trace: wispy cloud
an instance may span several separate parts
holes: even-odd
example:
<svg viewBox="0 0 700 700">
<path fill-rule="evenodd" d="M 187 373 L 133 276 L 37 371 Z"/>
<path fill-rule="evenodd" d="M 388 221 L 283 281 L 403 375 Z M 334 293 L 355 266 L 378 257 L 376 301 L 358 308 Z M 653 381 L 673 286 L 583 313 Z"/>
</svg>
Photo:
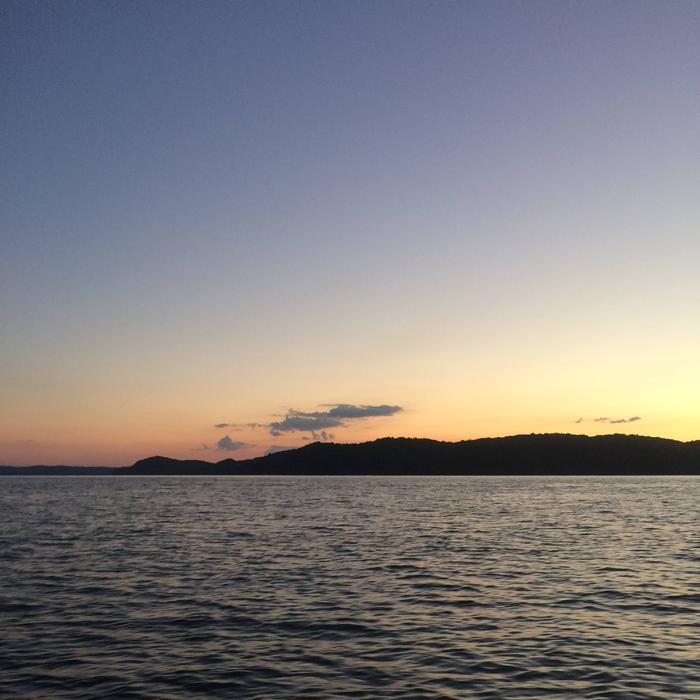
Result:
<svg viewBox="0 0 700 700">
<path fill-rule="evenodd" d="M 338 427 L 342 425 L 342 421 L 327 414 L 317 416 L 289 410 L 291 411 L 280 421 L 275 421 L 270 424 L 271 434 L 277 435 L 287 432 L 311 432 L 333 427 Z"/>
<path fill-rule="evenodd" d="M 622 418 L 608 421 L 612 424 L 627 423 L 635 422 L 641 420 L 641 416 L 634 416 L 627 418 Z"/>
<path fill-rule="evenodd" d="M 366 418 L 391 416 L 403 410 L 401 406 L 395 405 L 357 405 L 341 403 L 343 404 L 333 404 L 328 411 L 302 411 L 294 409 L 290 409 L 282 420 L 274 421 L 269 424 L 270 432 L 274 437 L 289 432 L 308 432 L 320 434 L 328 428 L 343 427 L 347 425 L 346 421 L 352 421 Z"/>
<path fill-rule="evenodd" d="M 254 429 L 260 427 L 269 427 L 269 424 L 265 424 L 256 422 L 243 423 L 225 422 L 213 424 L 216 429 L 230 428 L 237 429 L 243 428 L 247 428 Z"/>
<path fill-rule="evenodd" d="M 328 430 L 332 428 L 343 428 L 354 422 L 392 416 L 402 411 L 402 407 L 397 405 L 383 404 L 376 405 L 362 404 L 336 403 L 338 404 L 320 404 L 325 410 L 305 411 L 291 408 L 284 414 L 272 414 L 275 419 L 268 423 L 254 422 L 241 423 L 229 422 L 220 422 L 212 425 L 217 429 L 245 429 L 254 430 L 260 427 L 268 430 L 271 436 L 278 437 L 297 432 L 307 434 L 301 439 L 327 442 L 335 440 L 335 434 Z M 236 441 L 227 434 L 216 443 L 216 451 L 234 451 L 252 445 Z"/>
<path fill-rule="evenodd" d="M 353 419 L 371 417 L 390 416 L 402 411 L 402 407 L 395 405 L 366 405 L 336 404 L 327 413 L 328 415 L 339 418 Z M 317 412 L 311 415 L 325 415 Z"/>
<path fill-rule="evenodd" d="M 594 418 L 589 420 L 593 421 L 591 422 L 602 423 L 615 424 L 630 423 L 642 420 L 640 416 L 635 415 L 627 418 L 623 417 L 621 418 L 599 417 Z M 574 422 L 577 424 L 582 423 L 586 419 L 580 418 Z"/>
</svg>

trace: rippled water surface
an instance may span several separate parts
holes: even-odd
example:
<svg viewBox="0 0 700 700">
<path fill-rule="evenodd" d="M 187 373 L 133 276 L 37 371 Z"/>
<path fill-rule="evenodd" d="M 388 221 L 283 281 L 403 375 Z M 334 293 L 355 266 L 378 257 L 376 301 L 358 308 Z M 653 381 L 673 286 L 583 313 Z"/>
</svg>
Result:
<svg viewBox="0 0 700 700">
<path fill-rule="evenodd" d="M 394 478 L 63 478 L 1 477 L 0 488 L 0 695 L 15 698 L 100 697 L 197 698 L 700 698 L 700 479 Z"/>
</svg>

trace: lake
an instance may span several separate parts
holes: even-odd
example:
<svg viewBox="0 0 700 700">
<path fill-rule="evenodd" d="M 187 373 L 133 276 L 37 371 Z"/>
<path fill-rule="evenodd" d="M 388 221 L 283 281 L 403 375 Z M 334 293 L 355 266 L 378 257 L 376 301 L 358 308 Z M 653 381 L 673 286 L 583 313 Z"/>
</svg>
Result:
<svg viewBox="0 0 700 700">
<path fill-rule="evenodd" d="M 700 698 L 700 478 L 491 478 L 481 477 L 373 478 L 1 477 L 0 488 L 0 695 L 15 698 L 472 698 Z"/>
</svg>

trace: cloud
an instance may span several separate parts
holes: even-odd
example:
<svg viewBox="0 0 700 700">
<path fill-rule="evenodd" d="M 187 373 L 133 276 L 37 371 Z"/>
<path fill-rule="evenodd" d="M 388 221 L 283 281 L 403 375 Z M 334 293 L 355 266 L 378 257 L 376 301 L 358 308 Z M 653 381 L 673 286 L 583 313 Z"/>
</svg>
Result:
<svg viewBox="0 0 700 700">
<path fill-rule="evenodd" d="M 298 431 L 302 432 L 321 433 L 328 428 L 343 427 L 347 426 L 344 421 L 375 417 L 391 416 L 403 410 L 401 406 L 391 405 L 355 405 L 342 403 L 333 405 L 328 411 L 302 411 L 290 409 L 281 421 L 273 421 L 269 425 L 272 436 L 278 436 L 286 432 L 293 432 Z"/>
<path fill-rule="evenodd" d="M 402 407 L 393 405 L 365 405 L 337 404 L 327 412 L 328 415 L 339 418 L 354 419 L 368 417 L 390 416 L 402 411 Z"/>
<path fill-rule="evenodd" d="M 330 428 L 347 427 L 347 421 L 355 421 L 370 418 L 391 416 L 403 410 L 402 406 L 385 404 L 379 405 L 357 405 L 345 403 L 321 404 L 329 410 L 311 411 L 303 411 L 291 408 L 284 414 L 272 414 L 278 419 L 268 423 L 251 422 L 245 423 L 231 423 L 223 422 L 214 424 L 214 428 L 219 429 L 229 428 L 234 429 L 245 428 L 253 430 L 260 428 L 268 429 L 271 436 L 276 437 L 295 432 L 310 433 L 314 440 L 329 441 L 334 440 L 334 434 L 326 431 Z M 217 450 L 232 451 L 248 445 L 244 443 L 236 443 L 228 435 L 217 443 Z"/>
<path fill-rule="evenodd" d="M 247 447 L 252 446 L 248 444 L 243 442 L 237 442 L 231 439 L 229 434 L 217 441 L 217 451 L 227 451 L 231 452 Z"/>
<path fill-rule="evenodd" d="M 628 423 L 635 422 L 641 420 L 641 416 L 634 416 L 627 418 L 622 418 L 608 421 L 612 424 Z"/>
<path fill-rule="evenodd" d="M 223 422 L 221 423 L 214 424 L 214 428 L 234 428 L 238 429 L 243 428 L 247 428 L 254 429 L 260 427 L 268 427 L 268 424 L 264 424 L 256 422 L 244 423 L 229 423 Z"/>
<path fill-rule="evenodd" d="M 199 447 L 195 448 L 191 448 L 190 452 L 191 451 L 208 451 L 211 449 L 207 444 L 203 444 Z"/>
<path fill-rule="evenodd" d="M 334 418 L 327 414 L 314 415 L 302 413 L 290 410 L 283 420 L 272 422 L 270 426 L 273 435 L 288 432 L 300 431 L 305 432 L 311 432 L 332 427 L 338 427 L 342 425 L 342 421 L 338 418 Z"/>
<path fill-rule="evenodd" d="M 599 417 L 591 419 L 594 422 L 614 424 L 632 423 L 643 419 L 639 416 L 635 415 L 627 418 L 618 418 L 616 419 L 608 417 Z M 584 418 L 579 418 L 575 423 L 580 423 L 584 421 Z"/>
</svg>

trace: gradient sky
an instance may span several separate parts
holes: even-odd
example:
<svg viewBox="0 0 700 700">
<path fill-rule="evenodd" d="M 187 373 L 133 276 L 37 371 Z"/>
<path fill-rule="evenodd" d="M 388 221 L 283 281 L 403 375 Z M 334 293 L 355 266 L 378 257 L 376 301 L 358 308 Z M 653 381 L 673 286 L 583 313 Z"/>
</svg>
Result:
<svg viewBox="0 0 700 700">
<path fill-rule="evenodd" d="M 205 458 L 244 457 L 315 439 L 309 430 L 269 430 L 290 411 L 326 415 L 338 404 L 369 407 L 327 429 L 338 442 L 396 435 L 457 439 L 528 432 L 630 432 L 686 439 L 700 438 L 700 5 L 694 2 L 143 2 L 5 2 L 0 16 L 0 463 L 124 464 L 151 454 Z"/>
</svg>

